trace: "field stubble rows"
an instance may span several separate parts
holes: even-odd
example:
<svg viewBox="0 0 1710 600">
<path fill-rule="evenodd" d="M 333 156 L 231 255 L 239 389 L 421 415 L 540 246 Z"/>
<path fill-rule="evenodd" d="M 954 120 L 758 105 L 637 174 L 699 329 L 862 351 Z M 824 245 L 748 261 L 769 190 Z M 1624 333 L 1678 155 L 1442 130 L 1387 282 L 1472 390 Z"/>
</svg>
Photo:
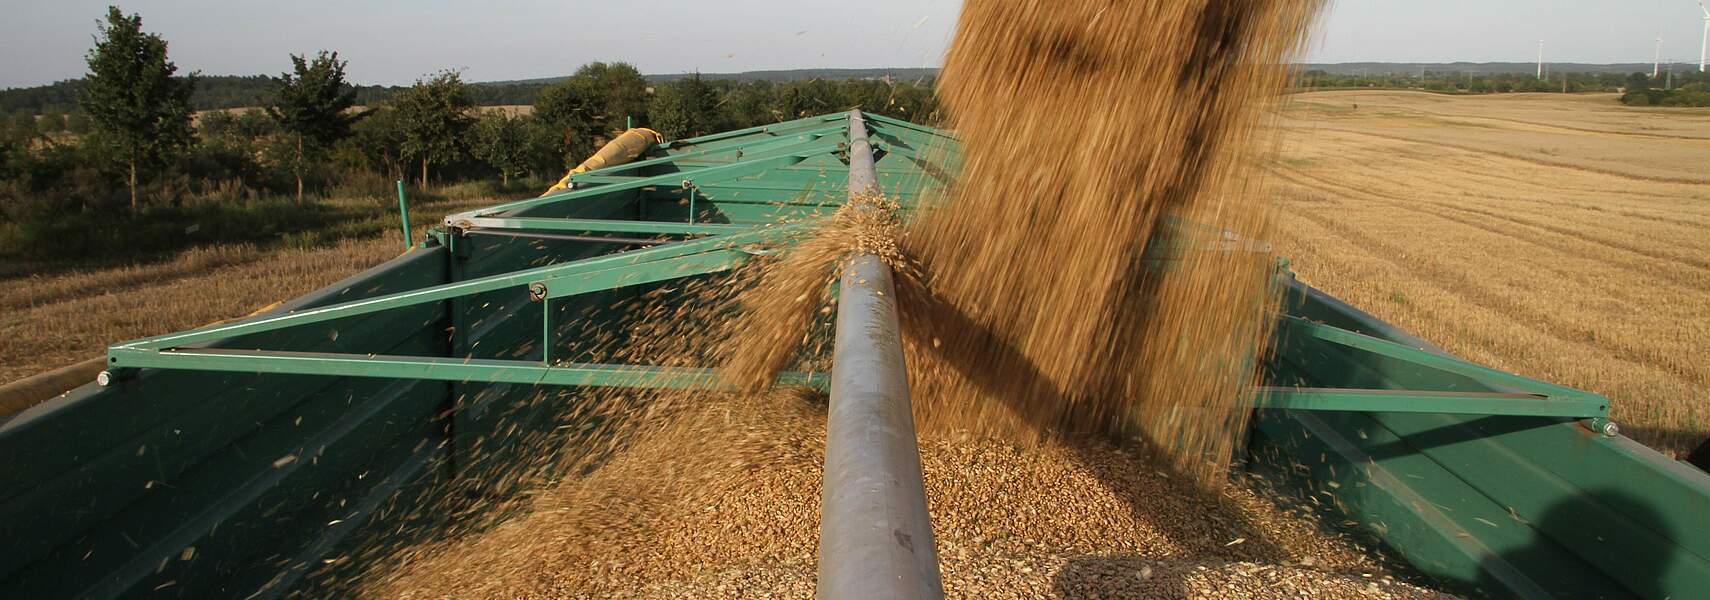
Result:
<svg viewBox="0 0 1710 600">
<path fill-rule="evenodd" d="M 403 250 L 402 233 L 389 229 L 381 235 L 340 241 L 332 245 L 310 248 L 261 249 L 246 243 L 195 248 L 159 262 L 0 279 L 0 384 L 100 355 L 108 345 L 127 340 L 190 329 L 213 322 L 241 317 L 275 303 L 301 296 L 399 255 Z M 419 241 L 422 230 L 447 212 L 494 204 L 493 198 L 460 198 L 427 203 L 412 207 Z"/>
<path fill-rule="evenodd" d="M 1284 112 L 1284 153 L 1271 170 L 1279 194 L 1278 246 L 1302 279 L 1475 362 L 1606 394 L 1627 435 L 1673 455 L 1683 455 L 1710 433 L 1710 367 L 1701 360 L 1710 343 L 1710 189 L 1701 166 L 1710 163 L 1710 112 L 1641 110 L 1553 95 L 1453 98 L 1401 91 L 1303 94 Z"/>
</svg>

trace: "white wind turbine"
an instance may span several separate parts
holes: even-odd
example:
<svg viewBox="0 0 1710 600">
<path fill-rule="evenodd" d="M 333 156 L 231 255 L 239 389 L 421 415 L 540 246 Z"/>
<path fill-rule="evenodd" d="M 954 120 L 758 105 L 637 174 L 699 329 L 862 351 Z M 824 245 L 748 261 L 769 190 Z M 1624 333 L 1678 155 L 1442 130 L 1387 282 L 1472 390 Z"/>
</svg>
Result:
<svg viewBox="0 0 1710 600">
<path fill-rule="evenodd" d="M 1657 37 L 1653 62 L 1653 71 L 1651 77 L 1653 80 L 1657 78 L 1660 73 L 1660 45 L 1662 40 L 1661 36 Z"/>
<path fill-rule="evenodd" d="M 1706 53 L 1710 48 L 1710 8 L 1706 8 L 1705 4 L 1703 0 L 1698 0 L 1698 4 L 1703 12 L 1703 20 L 1704 24 L 1703 35 L 1701 43 L 1700 72 L 1705 72 L 1706 66 Z"/>
</svg>

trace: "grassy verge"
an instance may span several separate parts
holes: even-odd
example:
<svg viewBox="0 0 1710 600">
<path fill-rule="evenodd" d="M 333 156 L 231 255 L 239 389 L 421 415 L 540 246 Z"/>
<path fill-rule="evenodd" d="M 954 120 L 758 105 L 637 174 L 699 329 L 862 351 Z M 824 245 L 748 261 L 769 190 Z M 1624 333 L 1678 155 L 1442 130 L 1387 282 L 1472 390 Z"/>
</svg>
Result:
<svg viewBox="0 0 1710 600">
<path fill-rule="evenodd" d="M 187 249 L 214 245 L 247 244 L 263 249 L 323 247 L 344 240 L 370 238 L 399 226 L 396 192 L 386 181 L 332 189 L 323 197 L 309 199 L 300 204 L 287 197 L 266 197 L 251 199 L 191 199 L 169 206 L 146 208 L 136 213 L 69 213 L 30 223 L 0 222 L 0 279 L 164 261 Z M 413 224 L 431 224 L 447 212 L 440 207 L 472 200 L 526 196 L 545 188 L 549 184 L 530 180 L 513 180 L 509 186 L 486 180 L 409 190 Z"/>
<path fill-rule="evenodd" d="M 314 209 L 337 218 L 326 218 L 319 227 L 269 230 L 234 242 L 210 243 L 185 240 L 185 249 L 98 259 L 44 261 L 12 266 L 0 276 L 0 340 L 0 382 L 11 381 L 97 355 L 110 343 L 193 328 L 217 320 L 240 317 L 273 303 L 305 294 L 396 256 L 404 250 L 394 196 L 344 194 L 316 201 Z M 416 238 L 448 214 L 538 192 L 533 183 L 502 188 L 495 182 L 471 182 L 411 192 L 411 209 Z"/>
</svg>

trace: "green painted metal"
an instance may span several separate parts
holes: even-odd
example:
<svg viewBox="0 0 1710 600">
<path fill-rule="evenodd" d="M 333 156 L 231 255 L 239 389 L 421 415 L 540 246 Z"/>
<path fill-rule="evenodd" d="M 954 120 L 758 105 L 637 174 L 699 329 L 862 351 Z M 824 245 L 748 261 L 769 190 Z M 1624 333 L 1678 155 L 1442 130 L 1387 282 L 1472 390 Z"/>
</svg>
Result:
<svg viewBox="0 0 1710 600">
<path fill-rule="evenodd" d="M 409 213 L 405 185 L 403 179 L 396 180 L 396 188 L 400 213 L 402 233 L 406 250 L 413 247 L 412 230 L 409 219 Z"/>
<path fill-rule="evenodd" d="M 1602 412 L 1607 413 L 1607 401 L 1593 394 L 1473 364 L 1444 354 L 1432 352 L 1291 316 L 1285 315 L 1280 321 L 1286 333 L 1308 335 L 1318 339 L 1400 360 L 1421 367 L 1458 375 L 1495 385 L 1508 386 L 1540 394 L 1593 400 L 1604 404 Z"/>
<path fill-rule="evenodd" d="M 637 365 L 599 364 L 564 364 L 548 366 L 532 361 L 373 355 L 356 356 L 330 353 L 286 352 L 229 349 L 178 350 L 159 352 L 137 349 L 115 350 L 127 356 L 130 364 L 142 367 L 249 373 L 286 374 L 338 377 L 361 377 L 589 387 L 613 387 L 667 389 L 721 389 L 716 370 L 709 368 L 671 368 Z M 827 374 L 789 372 L 780 375 L 779 383 L 825 389 L 828 385 Z"/>
<path fill-rule="evenodd" d="M 1275 410 L 1260 412 L 1249 445 L 1255 468 L 1280 486 L 1327 505 L 1426 574 L 1457 590 L 1519 597 L 1691 597 L 1710 583 L 1710 539 L 1696 532 L 1710 531 L 1710 476 L 1624 438 L 1589 429 L 1582 420 L 1548 417 Z M 1275 383 L 1292 386 L 1375 389 L 1429 389 L 1468 392 L 1556 392 L 1558 387 L 1475 368 L 1429 344 L 1289 278 L 1287 312 L 1316 325 L 1279 328 L 1279 347 L 1270 367 Z M 1412 360 L 1416 351 L 1436 360 Z"/>
<path fill-rule="evenodd" d="M 1525 416 L 1548 416 L 1593 419 L 1607 416 L 1607 403 L 1596 399 L 1568 398 L 1554 398 L 1543 394 L 1518 393 L 1343 389 L 1339 388 L 1269 388 L 1260 388 L 1255 407 L 1276 410 L 1340 411 Z"/>
<path fill-rule="evenodd" d="M 682 264 L 671 260 L 702 253 L 739 254 L 741 246 L 772 244 L 784 241 L 802 230 L 797 225 L 761 228 L 728 236 L 667 245 L 577 262 L 518 271 L 510 273 L 394 294 L 266 318 L 252 319 L 207 327 L 182 333 L 159 336 L 118 344 L 114 348 L 145 348 L 160 349 L 229 338 L 434 302 L 506 288 L 591 276 L 596 273 L 617 270 L 601 276 L 634 277 L 637 281 L 678 273 Z M 118 368 L 129 367 L 122 355 L 113 355 L 109 363 Z M 665 265 L 648 265 L 652 261 L 662 261 Z"/>
<path fill-rule="evenodd" d="M 735 233 L 754 229 L 755 225 L 721 224 L 692 224 L 673 222 L 632 221 L 593 219 L 504 218 L 494 217 L 477 217 L 459 221 L 469 227 L 547 231 L 583 232 L 638 233 L 665 235 L 705 235 Z"/>
<path fill-rule="evenodd" d="M 784 140 L 789 143 L 780 148 L 767 148 L 749 153 L 737 161 L 673 171 L 623 182 L 565 191 L 539 198 L 518 201 L 449 216 L 446 220 L 447 224 L 454 224 L 457 219 L 492 215 L 604 193 L 653 186 L 679 185 L 685 181 L 693 182 L 730 179 L 795 164 L 813 156 L 836 150 L 843 142 L 832 132 L 821 135 L 810 135 Z M 621 167 L 637 168 L 638 165 L 619 165 L 610 169 L 625 170 Z M 589 171 L 588 175 L 603 174 L 603 170 Z"/>
<path fill-rule="evenodd" d="M 0 597 L 127 596 L 276 597 L 289 593 L 321 595 L 310 572 L 324 560 L 382 540 L 400 525 L 386 518 L 452 488 L 502 493 L 502 465 L 526 460 L 519 432 L 551 430 L 558 410 L 594 387 L 719 388 L 711 370 L 583 361 L 619 305 L 691 278 L 708 278 L 795 241 L 804 228 L 777 223 L 827 214 L 843 202 L 846 117 L 840 113 L 656 145 L 642 160 L 577 175 L 575 189 L 453 216 L 422 245 L 399 258 L 258 318 L 113 345 L 108 354 L 119 381 L 108 387 L 89 386 L 0 423 L 0 540 Z M 1525 597 L 1691 597 L 1710 582 L 1710 476 L 1600 428 L 1611 407 L 1601 396 L 1484 367 L 1454 357 L 1286 276 L 1288 298 L 1248 447 L 1247 468 L 1284 491 L 1317 503 L 1445 586 Z M 911 208 L 934 197 L 961 164 L 954 137 L 931 129 L 868 114 L 880 186 Z M 457 234 L 469 227 L 544 232 L 624 233 L 689 238 L 637 251 L 594 241 L 524 240 Z M 1239 250 L 1216 232 L 1177 223 L 1154 259 L 1187 252 Z M 783 382 L 823 388 L 825 374 L 791 373 Z M 565 395 L 565 402 L 538 402 L 547 386 Z"/>
</svg>

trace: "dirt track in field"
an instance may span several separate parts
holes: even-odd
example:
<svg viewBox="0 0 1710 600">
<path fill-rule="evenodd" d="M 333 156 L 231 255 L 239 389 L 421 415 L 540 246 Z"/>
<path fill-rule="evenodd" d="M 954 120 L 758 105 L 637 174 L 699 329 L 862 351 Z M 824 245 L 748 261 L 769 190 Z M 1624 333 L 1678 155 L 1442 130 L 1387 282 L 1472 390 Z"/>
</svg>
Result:
<svg viewBox="0 0 1710 600">
<path fill-rule="evenodd" d="M 1280 186 L 1277 244 L 1301 279 L 1472 361 L 1607 395 L 1625 434 L 1668 453 L 1682 455 L 1710 434 L 1710 311 L 1710 109 L 1627 109 L 1608 95 L 1513 95 L 1461 97 L 1413 92 L 1323 92 L 1297 95 L 1285 110 L 1286 144 L 1273 170 Z"/>
</svg>

